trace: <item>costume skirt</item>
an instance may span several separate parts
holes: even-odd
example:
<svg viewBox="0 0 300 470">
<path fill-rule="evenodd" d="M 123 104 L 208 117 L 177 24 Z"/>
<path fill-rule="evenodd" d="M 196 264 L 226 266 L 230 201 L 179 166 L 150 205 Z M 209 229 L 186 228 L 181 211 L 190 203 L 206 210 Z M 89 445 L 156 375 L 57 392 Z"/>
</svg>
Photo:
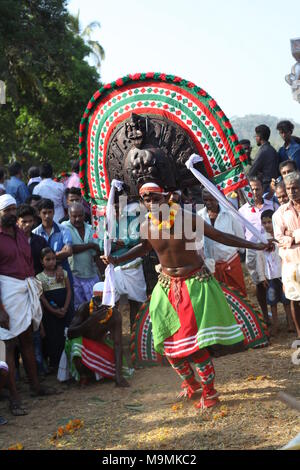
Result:
<svg viewBox="0 0 300 470">
<path fill-rule="evenodd" d="M 67 339 L 65 345 L 65 350 L 68 362 L 68 366 L 71 376 L 78 381 L 80 380 L 80 375 L 73 360 L 76 357 L 81 358 L 83 365 L 95 373 L 97 379 L 104 378 L 115 378 L 115 358 L 113 342 L 107 338 L 102 342 L 98 342 L 81 337 L 71 339 Z M 123 356 L 122 374 L 126 377 L 130 377 L 133 371 L 128 366 L 125 357 Z"/>
<path fill-rule="evenodd" d="M 211 274 L 204 268 L 184 278 L 174 278 L 161 273 L 157 284 L 152 295 L 149 309 L 152 325 L 154 347 L 157 352 L 174 358 L 186 357 L 203 348 L 209 348 L 211 352 L 217 345 L 221 350 L 228 347 L 228 352 L 237 352 L 243 349 L 244 336 L 240 327 L 237 323 L 220 286 Z"/>
</svg>

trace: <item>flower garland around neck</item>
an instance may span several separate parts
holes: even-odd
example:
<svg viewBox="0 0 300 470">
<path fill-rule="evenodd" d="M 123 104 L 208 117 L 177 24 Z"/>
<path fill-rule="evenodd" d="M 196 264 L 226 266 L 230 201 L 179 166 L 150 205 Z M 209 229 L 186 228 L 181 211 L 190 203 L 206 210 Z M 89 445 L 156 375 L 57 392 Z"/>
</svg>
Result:
<svg viewBox="0 0 300 470">
<path fill-rule="evenodd" d="M 98 323 L 100 324 L 104 324 L 108 322 L 112 315 L 113 311 L 112 307 L 109 307 L 106 314 L 105 318 L 99 321 Z M 92 298 L 89 304 L 89 314 L 92 315 L 94 310 L 94 302 Z"/>
<path fill-rule="evenodd" d="M 152 224 L 157 227 L 159 231 L 163 229 L 170 229 L 173 227 L 175 220 L 177 214 L 179 209 L 179 205 L 176 203 L 171 201 L 167 204 L 172 208 L 170 210 L 170 214 L 168 220 L 164 220 L 160 222 L 150 211 L 147 215 L 147 216 L 151 221 Z"/>
</svg>

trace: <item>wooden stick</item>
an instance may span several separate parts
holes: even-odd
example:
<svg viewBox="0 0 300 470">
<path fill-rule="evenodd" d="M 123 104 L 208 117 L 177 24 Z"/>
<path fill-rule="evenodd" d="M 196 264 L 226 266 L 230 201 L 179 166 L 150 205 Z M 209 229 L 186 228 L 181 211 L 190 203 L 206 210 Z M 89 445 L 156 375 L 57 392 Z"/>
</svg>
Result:
<svg viewBox="0 0 300 470">
<path fill-rule="evenodd" d="M 291 407 L 299 411 L 300 411 L 300 401 L 297 400 L 292 396 L 283 392 L 280 392 L 278 396 L 279 396 L 279 399 L 287 404 Z"/>
</svg>

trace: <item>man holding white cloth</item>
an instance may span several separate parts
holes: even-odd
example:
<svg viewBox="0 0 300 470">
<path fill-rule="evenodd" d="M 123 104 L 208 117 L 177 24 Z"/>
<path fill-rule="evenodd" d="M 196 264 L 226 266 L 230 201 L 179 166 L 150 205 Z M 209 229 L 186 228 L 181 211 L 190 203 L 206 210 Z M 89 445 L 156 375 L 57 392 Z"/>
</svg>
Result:
<svg viewBox="0 0 300 470">
<path fill-rule="evenodd" d="M 22 406 L 16 389 L 15 376 L 14 350 L 18 339 L 21 349 L 23 358 L 29 378 L 32 392 L 35 396 L 40 395 L 45 395 L 46 391 L 41 388 L 38 380 L 36 364 L 34 353 L 32 331 L 32 323 L 34 331 L 38 328 L 42 317 L 42 311 L 39 299 L 41 288 L 39 282 L 35 279 L 31 248 L 25 235 L 16 225 L 16 200 L 7 193 L 0 197 L 0 340 L 4 341 L 6 346 L 6 360 L 9 370 L 8 383 L 10 394 L 10 411 L 17 416 L 28 414 Z"/>
</svg>

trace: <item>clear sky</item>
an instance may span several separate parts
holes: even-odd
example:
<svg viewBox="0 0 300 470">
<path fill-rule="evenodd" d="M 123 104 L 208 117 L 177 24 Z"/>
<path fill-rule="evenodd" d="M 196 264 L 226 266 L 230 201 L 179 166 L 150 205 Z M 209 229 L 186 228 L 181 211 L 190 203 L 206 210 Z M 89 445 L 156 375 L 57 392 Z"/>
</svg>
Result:
<svg viewBox="0 0 300 470">
<path fill-rule="evenodd" d="M 129 73 L 144 72 L 163 72 L 180 76 L 195 83 L 203 88 L 216 100 L 228 117 L 241 116 L 248 114 L 269 114 L 284 118 L 291 118 L 300 123 L 300 104 L 293 100 L 289 85 L 285 81 L 285 75 L 289 73 L 295 60 L 291 54 L 290 39 L 300 37 L 300 0 L 212 0 L 69 0 L 69 11 L 76 15 L 79 9 L 82 28 L 92 21 L 100 21 L 101 29 L 92 37 L 101 43 L 105 50 L 106 58 L 102 65 L 101 76 L 104 82 L 112 81 Z"/>
</svg>

